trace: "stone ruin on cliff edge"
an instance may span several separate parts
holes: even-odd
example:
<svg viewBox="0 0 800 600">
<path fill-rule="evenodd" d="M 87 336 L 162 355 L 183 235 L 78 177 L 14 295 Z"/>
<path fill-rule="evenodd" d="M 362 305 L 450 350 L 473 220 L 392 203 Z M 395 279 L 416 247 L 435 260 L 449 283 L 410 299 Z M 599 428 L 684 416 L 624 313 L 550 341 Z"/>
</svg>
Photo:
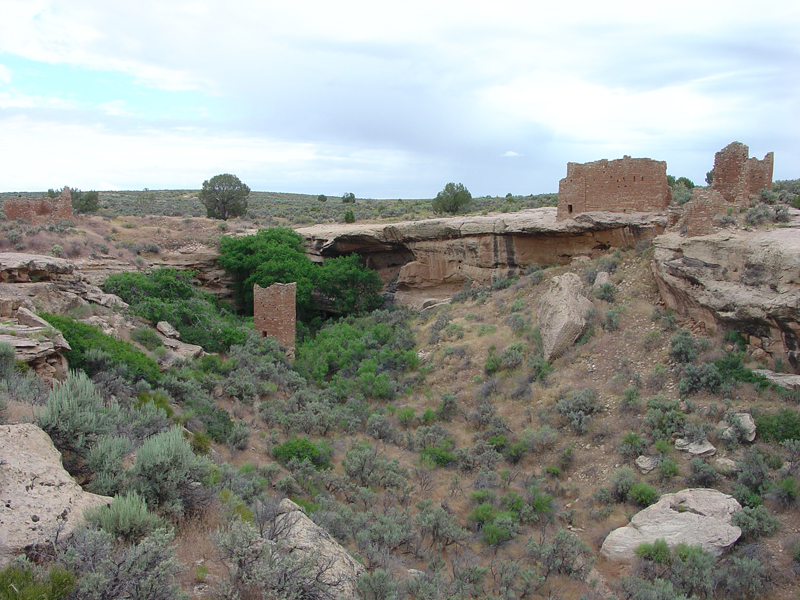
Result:
<svg viewBox="0 0 800 600">
<path fill-rule="evenodd" d="M 570 218 L 579 213 L 595 211 L 622 212 L 658 212 L 666 210 L 671 201 L 671 191 L 667 181 L 665 161 L 657 161 L 647 158 L 632 158 L 626 155 L 622 159 L 610 160 L 604 159 L 583 164 L 571 162 L 567 164 L 567 176 L 559 181 L 559 196 L 557 214 L 559 220 Z"/>
<path fill-rule="evenodd" d="M 726 211 L 729 206 L 737 210 L 750 207 L 751 197 L 763 189 L 772 190 L 774 153 L 768 152 L 762 160 L 749 157 L 749 149 L 747 145 L 735 141 L 715 154 L 714 166 L 712 170 L 712 182 L 710 187 L 694 187 L 691 201 L 685 205 L 683 217 L 680 224 L 689 237 L 710 234 L 714 215 Z"/>
<path fill-rule="evenodd" d="M 60 195 L 55 198 L 47 198 L 29 199 L 20 197 L 7 199 L 3 204 L 3 211 L 7 219 L 11 221 L 18 219 L 22 219 L 32 224 L 38 224 L 43 222 L 55 223 L 73 218 L 71 191 L 65 186 Z"/>
<path fill-rule="evenodd" d="M 296 282 L 286 284 L 276 283 L 266 288 L 261 287 L 255 283 L 253 292 L 254 300 L 254 329 L 260 333 L 262 337 L 267 335 L 275 337 L 287 350 L 287 355 L 290 360 L 294 360 L 295 348 L 296 324 Z"/>
</svg>

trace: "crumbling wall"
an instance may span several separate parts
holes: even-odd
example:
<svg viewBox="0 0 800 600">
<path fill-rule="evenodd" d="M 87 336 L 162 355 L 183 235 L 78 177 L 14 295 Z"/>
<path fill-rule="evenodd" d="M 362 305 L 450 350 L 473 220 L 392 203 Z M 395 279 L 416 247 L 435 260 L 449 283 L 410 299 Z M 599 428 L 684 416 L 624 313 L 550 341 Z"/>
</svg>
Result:
<svg viewBox="0 0 800 600">
<path fill-rule="evenodd" d="M 774 156 L 772 152 L 766 154 L 764 159 L 749 158 L 749 149 L 747 145 L 735 141 L 716 153 L 712 174 L 713 176 L 711 188 L 721 194 L 727 202 L 734 203 L 739 206 L 748 206 L 750 197 L 761 189 L 772 189 L 772 183 Z"/>
<path fill-rule="evenodd" d="M 33 224 L 44 223 L 52 223 L 72 219 L 73 215 L 70 189 L 65 187 L 57 198 L 48 198 L 28 199 L 19 197 L 6 200 L 3 204 L 3 212 L 8 220 L 22 219 Z"/>
<path fill-rule="evenodd" d="M 253 292 L 254 298 L 254 329 L 263 336 L 268 335 L 275 337 L 281 344 L 287 348 L 289 357 L 294 358 L 296 327 L 296 283 L 287 283 L 289 284 L 276 283 L 266 288 L 261 287 L 255 283 Z"/>
<path fill-rule="evenodd" d="M 684 205 L 683 215 L 679 224 L 681 231 L 685 231 L 686 235 L 691 237 L 711 234 L 714 216 L 726 209 L 726 201 L 720 193 L 712 189 L 706 188 L 694 187 L 692 200 Z"/>
<path fill-rule="evenodd" d="M 559 181 L 559 196 L 557 219 L 565 219 L 579 213 L 597 211 L 621 212 L 625 213 L 662 211 L 666 209 L 672 198 L 666 175 L 666 162 L 653 160 L 648 158 L 633 158 L 624 155 L 623 159 L 610 160 L 605 159 L 587 163 L 567 163 L 567 176 Z"/>
</svg>

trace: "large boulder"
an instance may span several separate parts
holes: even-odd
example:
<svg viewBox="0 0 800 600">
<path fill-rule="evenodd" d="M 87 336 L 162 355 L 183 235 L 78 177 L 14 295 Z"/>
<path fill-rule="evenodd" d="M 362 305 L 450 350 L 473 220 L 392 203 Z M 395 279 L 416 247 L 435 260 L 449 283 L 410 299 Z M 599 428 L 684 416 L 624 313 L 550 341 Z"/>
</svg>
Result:
<svg viewBox="0 0 800 600">
<path fill-rule="evenodd" d="M 552 279 L 548 291 L 540 297 L 537 309 L 539 328 L 542 336 L 544 356 L 547 360 L 551 360 L 562 353 L 573 344 L 586 330 L 593 304 L 584 294 L 584 287 L 579 276 L 572 272 Z"/>
<path fill-rule="evenodd" d="M 87 508 L 110 503 L 112 498 L 93 494 L 83 491 L 62 466 L 61 456 L 46 433 L 34 424 L 0 425 L 0 545 L 0 568 L 6 565 L 16 556 L 39 546 L 51 546 L 55 541 L 66 539 L 83 521 L 82 512 Z"/>
<path fill-rule="evenodd" d="M 299 506 L 290 500 L 284 498 L 280 505 L 279 513 L 275 520 L 275 528 L 282 532 L 281 537 L 282 547 L 289 552 L 297 552 L 314 556 L 324 564 L 330 564 L 322 578 L 327 582 L 338 582 L 336 589 L 336 597 L 343 600 L 359 598 L 357 583 L 364 570 L 363 566 L 357 561 L 323 529 L 308 518 Z"/>
<path fill-rule="evenodd" d="M 651 543 L 658 539 L 664 539 L 670 548 L 682 543 L 701 546 L 706 551 L 718 556 L 735 543 L 741 535 L 741 529 L 731 524 L 731 515 L 742 507 L 733 497 L 712 489 L 686 489 L 673 494 L 666 494 L 655 504 L 637 513 L 628 525 L 612 531 L 606 538 L 601 548 L 601 555 L 610 560 L 621 562 L 631 562 L 636 559 L 635 549 L 643 543 Z"/>
</svg>

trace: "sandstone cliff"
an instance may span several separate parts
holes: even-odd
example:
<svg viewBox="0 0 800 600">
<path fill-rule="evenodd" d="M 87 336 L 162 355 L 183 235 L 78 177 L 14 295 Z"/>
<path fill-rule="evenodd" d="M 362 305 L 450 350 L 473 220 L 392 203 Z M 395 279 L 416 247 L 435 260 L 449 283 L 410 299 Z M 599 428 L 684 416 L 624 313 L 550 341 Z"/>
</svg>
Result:
<svg viewBox="0 0 800 600">
<path fill-rule="evenodd" d="M 396 281 L 396 301 L 418 307 L 425 299 L 449 297 L 466 282 L 489 283 L 493 278 L 512 276 L 531 264 L 564 264 L 579 256 L 595 256 L 611 247 L 635 246 L 641 240 L 652 239 L 666 228 L 669 221 L 665 213 L 583 213 L 572 219 L 556 221 L 556 208 L 548 207 L 506 214 L 476 215 L 387 224 L 317 225 L 296 230 L 305 238 L 312 258 L 316 260 L 356 252 L 365 257 L 368 266 L 377 270 L 385 282 Z"/>
<path fill-rule="evenodd" d="M 655 251 L 653 269 L 661 296 L 668 306 L 708 326 L 746 333 L 755 358 L 784 360 L 797 370 L 800 366 L 800 232 L 796 225 L 764 231 L 723 231 L 702 237 L 682 237 L 674 231 L 654 239 Z"/>
</svg>

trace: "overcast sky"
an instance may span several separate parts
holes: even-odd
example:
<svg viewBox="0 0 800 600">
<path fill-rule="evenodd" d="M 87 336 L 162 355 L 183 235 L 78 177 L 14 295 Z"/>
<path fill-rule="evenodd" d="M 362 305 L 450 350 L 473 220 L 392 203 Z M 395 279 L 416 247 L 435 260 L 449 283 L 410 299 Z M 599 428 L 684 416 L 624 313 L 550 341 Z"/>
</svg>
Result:
<svg viewBox="0 0 800 600">
<path fill-rule="evenodd" d="M 704 0 L 658 2 L 499 0 L 306 1 L 246 0 L 0 0 L 0 191 L 42 190 L 67 185 L 88 189 L 197 188 L 215 173 L 235 173 L 254 190 L 387 198 L 430 198 L 449 181 L 464 183 L 475 196 L 555 192 L 568 163 L 633 156 L 667 160 L 668 173 L 702 182 L 716 152 L 735 139 L 749 145 L 752 157 L 775 151 L 775 179 L 800 178 L 800 1 Z"/>
</svg>

